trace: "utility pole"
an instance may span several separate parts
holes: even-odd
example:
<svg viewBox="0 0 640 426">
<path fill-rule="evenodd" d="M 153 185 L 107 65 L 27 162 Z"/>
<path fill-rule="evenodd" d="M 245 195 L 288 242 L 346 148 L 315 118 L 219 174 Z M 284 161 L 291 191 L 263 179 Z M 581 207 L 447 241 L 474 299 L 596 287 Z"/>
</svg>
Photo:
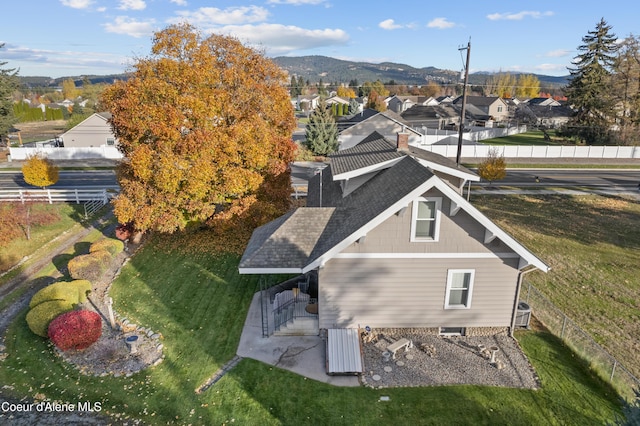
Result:
<svg viewBox="0 0 640 426">
<path fill-rule="evenodd" d="M 469 72 L 470 50 L 471 48 L 470 39 L 466 48 L 459 48 L 458 51 L 466 50 L 467 55 L 466 56 L 465 71 L 463 87 L 462 102 L 459 130 L 456 163 L 459 167 L 460 163 L 463 137 L 465 115 L 466 113 L 466 96 Z"/>
</svg>

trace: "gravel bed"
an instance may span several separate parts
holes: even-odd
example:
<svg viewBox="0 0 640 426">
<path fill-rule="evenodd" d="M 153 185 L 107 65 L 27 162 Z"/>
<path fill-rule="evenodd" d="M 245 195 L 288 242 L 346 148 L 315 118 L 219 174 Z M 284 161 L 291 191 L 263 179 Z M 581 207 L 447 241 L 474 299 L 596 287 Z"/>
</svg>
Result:
<svg viewBox="0 0 640 426">
<path fill-rule="evenodd" d="M 537 375 L 515 339 L 505 335 L 471 337 L 404 334 L 399 336 L 380 335 L 375 342 L 363 343 L 364 361 L 364 373 L 361 378 L 364 384 L 375 388 L 428 386 L 464 384 L 536 389 L 540 387 Z M 385 360 L 383 355 L 388 345 L 401 338 L 412 340 L 414 347 L 407 351 L 400 349 L 396 354 L 396 359 Z M 478 349 L 480 344 L 487 348 L 498 347 L 495 357 L 496 362 L 491 363 L 489 351 L 482 352 Z"/>
</svg>

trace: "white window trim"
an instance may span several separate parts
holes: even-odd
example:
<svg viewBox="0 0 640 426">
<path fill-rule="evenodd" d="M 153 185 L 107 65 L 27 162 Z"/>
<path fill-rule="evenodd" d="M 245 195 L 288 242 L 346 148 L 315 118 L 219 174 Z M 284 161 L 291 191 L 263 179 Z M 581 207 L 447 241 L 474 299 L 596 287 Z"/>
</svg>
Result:
<svg viewBox="0 0 640 426">
<path fill-rule="evenodd" d="M 471 269 L 449 269 L 448 272 L 444 309 L 470 309 L 472 300 L 474 282 L 475 278 L 475 270 Z M 449 302 L 450 293 L 454 274 L 458 274 L 461 273 L 469 273 L 471 274 L 469 283 L 467 303 L 466 305 L 450 305 Z"/>
<path fill-rule="evenodd" d="M 441 217 L 442 197 L 420 197 L 413 201 L 412 210 L 412 214 L 411 231 L 410 242 L 438 242 L 439 238 L 439 234 Z M 434 238 L 430 238 L 418 237 L 415 236 L 416 226 L 418 211 L 418 203 L 423 201 L 435 202 L 435 208 L 436 212 L 435 217 Z"/>
</svg>

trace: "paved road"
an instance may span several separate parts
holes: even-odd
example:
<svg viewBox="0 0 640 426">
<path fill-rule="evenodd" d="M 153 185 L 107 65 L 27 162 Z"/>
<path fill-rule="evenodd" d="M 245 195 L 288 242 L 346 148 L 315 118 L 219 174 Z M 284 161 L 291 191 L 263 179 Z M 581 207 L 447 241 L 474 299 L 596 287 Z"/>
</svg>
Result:
<svg viewBox="0 0 640 426">
<path fill-rule="evenodd" d="M 512 169 L 507 171 L 507 177 L 493 185 L 523 187 L 566 187 L 573 186 L 604 189 L 608 188 L 629 189 L 637 188 L 640 181 L 640 169 Z M 59 181 L 51 187 L 56 189 L 75 188 L 118 188 L 114 170 L 79 170 L 75 171 L 61 170 Z M 312 162 L 297 162 L 292 165 L 292 183 L 304 186 L 319 168 L 325 167 L 324 163 Z M 33 188 L 24 182 L 21 171 L 0 171 L 0 189 Z M 480 185 L 487 186 L 489 182 L 481 182 Z"/>
<path fill-rule="evenodd" d="M 619 169 L 514 169 L 508 170 L 506 178 L 495 183 L 502 186 L 531 187 L 541 186 L 544 187 L 565 187 L 572 186 L 596 188 L 604 189 L 609 188 L 623 188 L 628 189 L 637 188 L 640 181 L 640 170 L 636 169 L 623 170 Z M 482 182 L 481 185 L 488 185 L 488 182 Z"/>
<path fill-rule="evenodd" d="M 76 170 L 72 171 L 64 170 L 59 171 L 59 181 L 54 185 L 49 188 L 58 189 L 81 188 L 91 189 L 92 188 L 118 188 L 115 171 L 111 170 Z M 7 189 L 34 188 L 25 182 L 21 172 L 13 171 L 2 171 L 0 174 L 0 189 Z"/>
</svg>

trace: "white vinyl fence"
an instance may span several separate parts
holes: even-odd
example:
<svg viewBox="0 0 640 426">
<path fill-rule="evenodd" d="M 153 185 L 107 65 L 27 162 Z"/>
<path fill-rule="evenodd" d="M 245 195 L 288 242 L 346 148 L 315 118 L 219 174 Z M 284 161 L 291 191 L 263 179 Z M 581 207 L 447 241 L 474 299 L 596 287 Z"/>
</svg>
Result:
<svg viewBox="0 0 640 426">
<path fill-rule="evenodd" d="M 490 149 L 498 149 L 498 154 L 506 158 L 573 158 L 596 159 L 600 158 L 605 159 L 640 159 L 640 146 L 501 146 L 479 145 L 463 145 L 462 148 L 461 156 L 465 158 L 486 158 Z M 433 152 L 448 157 L 456 158 L 457 154 L 457 144 L 455 145 L 418 145 L 421 149 Z"/>
<path fill-rule="evenodd" d="M 11 147 L 10 152 L 11 160 L 25 160 L 29 157 L 38 154 L 43 156 L 52 160 L 69 160 L 92 159 L 120 159 L 124 156 L 117 148 L 108 146 L 102 147 L 71 147 L 67 148 L 59 147 L 49 147 L 19 148 Z"/>
<path fill-rule="evenodd" d="M 110 199 L 116 193 L 103 189 L 10 189 L 8 190 L 0 190 L 0 202 L 47 202 L 51 204 L 55 202 L 70 202 L 78 204 L 89 201 L 100 201 L 104 204 L 108 203 Z"/>
</svg>

